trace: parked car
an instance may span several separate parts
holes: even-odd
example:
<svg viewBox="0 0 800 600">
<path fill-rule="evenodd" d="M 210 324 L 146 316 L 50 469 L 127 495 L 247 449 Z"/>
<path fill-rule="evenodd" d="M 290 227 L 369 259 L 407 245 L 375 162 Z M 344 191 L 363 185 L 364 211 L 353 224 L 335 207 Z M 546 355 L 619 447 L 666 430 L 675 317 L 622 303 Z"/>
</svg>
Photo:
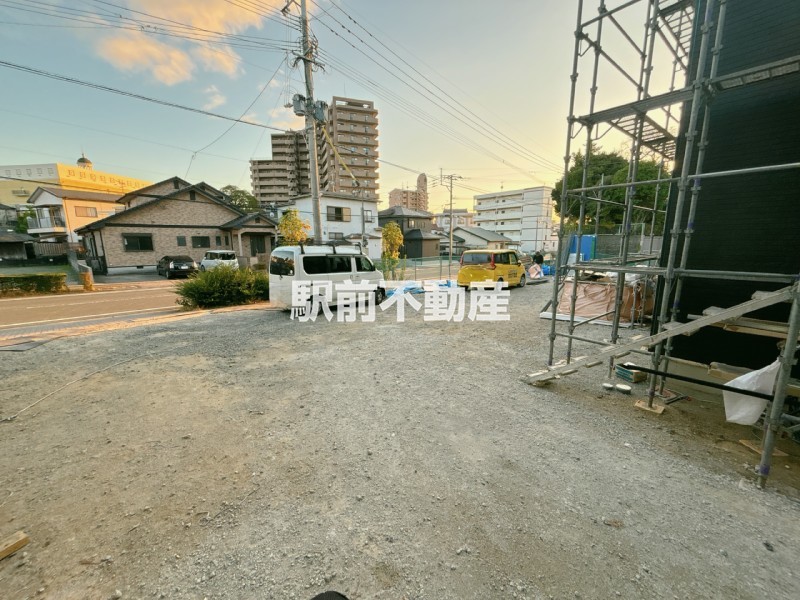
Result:
<svg viewBox="0 0 800 600">
<path fill-rule="evenodd" d="M 160 259 L 157 265 L 157 273 L 159 276 L 163 275 L 168 279 L 180 275 L 188 277 L 189 275 L 197 272 L 197 263 L 191 257 L 184 255 L 176 256 L 165 256 Z"/>
<path fill-rule="evenodd" d="M 457 277 L 457 285 L 469 288 L 477 283 L 488 281 L 507 283 L 509 287 L 514 286 L 524 287 L 527 282 L 526 270 L 516 250 L 497 249 L 466 250 L 461 257 L 461 265 Z"/>
<path fill-rule="evenodd" d="M 331 306 L 337 305 L 339 301 L 336 286 L 348 281 L 358 284 L 374 285 L 374 296 L 376 304 L 381 303 L 386 295 L 385 289 L 380 285 L 384 278 L 383 274 L 377 270 L 371 259 L 362 253 L 360 249 L 350 246 L 280 246 L 272 251 L 269 269 L 270 277 L 270 301 L 271 305 L 289 309 L 298 308 L 292 304 L 296 298 L 293 291 L 293 283 L 318 284 L 328 284 L 331 292 L 327 302 Z"/>
<path fill-rule="evenodd" d="M 235 269 L 239 269 L 238 261 L 235 252 L 229 251 L 210 250 L 206 252 L 200 263 L 199 271 L 204 271 L 216 268 L 224 265 Z"/>
</svg>

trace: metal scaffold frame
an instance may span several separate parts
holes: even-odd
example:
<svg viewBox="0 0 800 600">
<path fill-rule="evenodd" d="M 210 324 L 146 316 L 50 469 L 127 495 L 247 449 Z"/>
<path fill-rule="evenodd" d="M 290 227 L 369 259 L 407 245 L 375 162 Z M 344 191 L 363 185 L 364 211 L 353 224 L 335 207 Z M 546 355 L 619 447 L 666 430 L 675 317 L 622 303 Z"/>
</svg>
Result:
<svg viewBox="0 0 800 600">
<path fill-rule="evenodd" d="M 659 376 L 662 390 L 672 348 L 672 328 L 681 333 L 692 328 L 675 321 L 686 277 L 787 283 L 791 286 L 768 302 L 791 301 L 787 338 L 781 357 L 781 368 L 765 423 L 761 462 L 758 468 L 759 485 L 763 485 L 768 475 L 775 438 L 781 427 L 783 406 L 795 354 L 800 326 L 799 274 L 743 273 L 727 271 L 699 271 L 687 269 L 696 210 L 700 199 L 701 179 L 732 177 L 800 168 L 800 162 L 703 173 L 703 167 L 709 136 L 711 109 L 715 96 L 733 88 L 783 76 L 796 76 L 800 69 L 800 55 L 722 76 L 718 72 L 728 0 L 629 0 L 609 9 L 604 0 L 599 0 L 597 16 L 584 20 L 584 0 L 578 0 L 577 20 L 571 78 L 568 124 L 558 235 L 558 247 L 550 305 L 551 321 L 548 371 L 530 375 L 530 383 L 548 381 L 577 370 L 576 366 L 597 366 L 607 357 L 610 371 L 616 358 L 652 347 L 652 370 L 663 374 L 650 376 L 647 405 L 652 410 Z M 573 359 L 573 342 L 593 342 L 574 333 L 578 324 L 575 316 L 578 282 L 582 274 L 593 272 L 616 272 L 614 307 L 610 313 L 611 331 L 610 344 L 592 358 Z M 621 247 L 616 260 L 599 262 L 581 259 L 581 243 L 587 202 L 604 203 L 603 192 L 613 189 L 625 189 Z M 654 315 L 657 320 L 656 334 L 638 344 L 618 345 L 626 274 L 635 273 L 658 279 L 662 291 Z M 651 266 L 647 257 L 633 256 L 629 250 L 633 211 L 645 209 L 651 213 L 651 247 L 658 213 L 659 189 L 675 186 L 675 193 L 669 194 L 673 216 L 671 225 L 664 220 L 664 238 L 670 241 L 665 266 Z M 630 139 L 630 158 L 626 183 L 608 183 L 605 176 L 598 182 L 588 181 L 593 145 L 611 129 L 624 133 Z M 617 73 L 634 87 L 632 102 L 596 111 L 601 67 Z M 624 69 L 622 60 L 609 54 L 602 35 L 610 29 L 623 37 L 623 47 L 631 47 L 639 61 L 636 72 Z M 581 59 L 591 49 L 594 53 L 588 91 L 588 113 L 576 116 Z M 652 75 L 656 60 L 666 55 L 672 59 L 671 81 L 667 92 L 651 94 Z M 568 188 L 572 143 L 584 132 L 582 180 L 578 188 Z M 580 202 L 575 263 L 570 264 L 565 239 L 570 202 Z M 625 12 L 637 7 L 646 14 L 642 43 L 637 43 L 621 23 Z M 568 277 L 574 277 L 566 333 L 557 329 L 559 296 Z M 679 173 L 670 174 L 678 143 L 676 110 L 682 108 L 686 142 Z M 657 180 L 637 181 L 640 162 L 647 155 L 661 157 Z M 657 186 L 652 209 L 634 205 L 636 187 L 646 184 Z M 559 366 L 554 365 L 556 340 L 566 338 L 566 356 Z M 753 310 L 755 300 L 740 306 Z M 734 306 L 725 313 L 727 318 L 736 311 Z M 695 14 L 696 4 L 703 8 L 702 14 Z M 699 320 L 706 324 L 714 319 L 706 317 Z M 600 125 L 608 128 L 601 134 Z"/>
</svg>

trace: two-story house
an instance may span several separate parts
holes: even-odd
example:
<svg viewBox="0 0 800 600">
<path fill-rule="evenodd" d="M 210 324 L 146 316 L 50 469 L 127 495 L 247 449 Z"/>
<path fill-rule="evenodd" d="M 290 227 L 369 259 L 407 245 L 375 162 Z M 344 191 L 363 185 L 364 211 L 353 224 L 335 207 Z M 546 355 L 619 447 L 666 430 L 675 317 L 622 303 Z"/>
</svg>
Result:
<svg viewBox="0 0 800 600">
<path fill-rule="evenodd" d="M 379 259 L 381 255 L 381 231 L 378 225 L 377 210 L 378 198 L 360 197 L 345 193 L 323 192 L 320 196 L 322 235 L 323 242 L 339 242 L 355 244 L 361 244 L 365 254 L 375 259 Z M 295 209 L 301 219 L 313 226 L 313 204 L 310 195 L 302 195 L 291 198 L 290 204 L 279 209 L 281 213 L 289 209 Z M 308 235 L 313 238 L 313 229 Z"/>
<path fill-rule="evenodd" d="M 378 213 L 378 220 L 381 227 L 390 222 L 395 222 L 400 228 L 404 238 L 404 243 L 400 250 L 402 256 L 409 258 L 436 257 L 440 256 L 440 237 L 432 232 L 434 215 L 428 212 L 409 209 L 402 206 L 393 206 Z"/>
</svg>

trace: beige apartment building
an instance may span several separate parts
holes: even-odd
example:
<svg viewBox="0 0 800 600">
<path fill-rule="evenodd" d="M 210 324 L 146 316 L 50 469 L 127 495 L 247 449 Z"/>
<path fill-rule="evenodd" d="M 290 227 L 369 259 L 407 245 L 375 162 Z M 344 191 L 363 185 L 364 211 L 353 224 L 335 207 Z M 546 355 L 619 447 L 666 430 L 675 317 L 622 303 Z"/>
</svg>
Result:
<svg viewBox="0 0 800 600">
<path fill-rule="evenodd" d="M 424 173 L 418 176 L 415 189 L 394 189 L 389 192 L 389 206 L 401 206 L 413 210 L 428 211 L 428 205 L 427 178 Z"/>
<path fill-rule="evenodd" d="M 353 195 L 370 200 L 378 200 L 378 118 L 374 103 L 370 101 L 339 97 L 334 97 L 329 107 L 324 132 L 322 126 L 318 126 L 317 144 L 320 181 L 320 191 Z M 309 154 L 304 132 L 291 132 L 271 135 L 272 159 L 251 160 L 251 182 L 253 193 L 263 207 L 273 204 L 278 206 L 287 204 L 291 198 L 310 193 L 309 164 Z"/>
</svg>

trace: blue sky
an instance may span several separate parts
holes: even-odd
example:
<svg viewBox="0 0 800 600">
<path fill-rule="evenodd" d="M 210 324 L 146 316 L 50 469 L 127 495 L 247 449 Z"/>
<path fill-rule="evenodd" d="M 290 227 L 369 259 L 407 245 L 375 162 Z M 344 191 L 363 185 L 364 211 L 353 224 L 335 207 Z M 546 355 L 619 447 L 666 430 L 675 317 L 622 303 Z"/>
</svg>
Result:
<svg viewBox="0 0 800 600">
<path fill-rule="evenodd" d="M 456 206 L 471 207 L 474 193 L 553 183 L 559 177 L 564 149 L 576 3 L 563 0 L 440 1 L 308 0 L 312 31 L 318 40 L 323 68 L 315 72 L 315 97 L 324 101 L 338 95 L 374 100 L 379 112 L 381 158 L 380 179 L 382 200 L 394 187 L 413 186 L 418 170 L 434 181 L 441 170 L 464 177 L 454 192 Z M 303 90 L 302 75 L 285 49 L 298 43 L 299 31 L 287 27 L 277 10 L 285 0 L 0 0 L 1 60 L 173 102 L 284 129 L 303 125 L 284 105 L 288 97 Z M 0 143 L 0 164 L 74 161 L 83 151 L 99 169 L 154 181 L 176 175 L 218 186 L 232 184 L 249 189 L 249 159 L 270 157 L 269 130 L 241 124 L 229 130 L 230 122 L 0 67 L 0 113 L 4 134 Z M 431 209 L 440 210 L 448 199 L 443 187 L 433 187 Z M 210 31 L 230 34 L 212 43 L 185 38 L 208 37 Z M 175 33 L 180 26 L 182 37 L 159 35 L 153 31 Z"/>
</svg>

